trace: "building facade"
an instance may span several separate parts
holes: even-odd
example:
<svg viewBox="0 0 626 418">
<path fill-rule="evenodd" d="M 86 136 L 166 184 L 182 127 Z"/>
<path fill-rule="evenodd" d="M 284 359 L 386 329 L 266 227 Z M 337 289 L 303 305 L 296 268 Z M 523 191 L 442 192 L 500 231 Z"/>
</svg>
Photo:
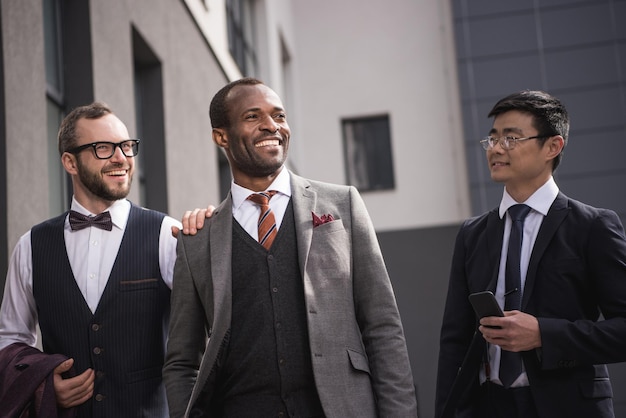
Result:
<svg viewBox="0 0 626 418">
<path fill-rule="evenodd" d="M 59 162 L 55 136 L 60 120 L 71 108 L 97 100 L 106 102 L 127 125 L 131 134 L 142 139 L 131 200 L 180 218 L 185 210 L 218 203 L 229 188 L 230 176 L 225 159 L 212 142 L 208 109 L 211 96 L 227 82 L 247 75 L 261 78 L 283 98 L 292 132 L 289 168 L 304 176 L 330 182 L 356 185 L 362 193 L 375 226 L 398 299 L 408 341 L 421 416 L 432 416 L 439 330 L 454 239 L 461 221 L 498 205 L 503 188 L 491 182 L 478 140 L 489 131 L 488 108 L 500 97 L 521 89 L 544 89 L 563 99 L 572 117 L 571 139 L 556 177 L 561 189 L 571 197 L 613 209 L 626 219 L 626 166 L 621 157 L 626 151 L 626 30 L 620 23 L 626 16 L 626 0 L 502 0 L 495 2 L 472 0 L 307 1 L 295 0 L 0 0 L 0 178 L 0 283 L 4 278 L 13 245 L 31 226 L 68 209 L 72 191 Z M 616 364 L 613 370 L 616 409 L 626 412 L 626 369 Z"/>
</svg>

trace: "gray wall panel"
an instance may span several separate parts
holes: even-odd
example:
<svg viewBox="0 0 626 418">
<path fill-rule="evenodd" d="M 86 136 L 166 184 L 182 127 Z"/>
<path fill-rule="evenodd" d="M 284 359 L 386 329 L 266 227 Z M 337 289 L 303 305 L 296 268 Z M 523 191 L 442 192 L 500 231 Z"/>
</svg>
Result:
<svg viewBox="0 0 626 418">
<path fill-rule="evenodd" d="M 626 27 L 623 23 L 623 19 L 626 15 L 626 1 L 622 0 L 612 2 L 613 12 L 613 26 L 616 33 L 616 38 L 626 39 Z"/>
<path fill-rule="evenodd" d="M 486 0 L 464 0 L 458 1 L 453 1 L 455 8 L 455 12 L 457 11 L 466 10 L 466 15 L 471 16 L 479 16 L 487 14 L 509 13 L 527 10 L 532 8 L 534 1 L 532 0 L 520 0 L 513 2 Z M 467 4 L 471 4 L 471 7 L 462 7 Z"/>
<path fill-rule="evenodd" d="M 626 127 L 626 114 L 623 99 L 623 86 L 610 85 L 593 88 L 581 88 L 574 90 L 560 91 L 553 91 L 560 98 L 567 107 L 570 118 L 570 135 L 574 136 L 577 130 L 603 130 L 607 127 Z M 598 148 L 594 154 L 587 157 L 602 159 L 604 154 L 602 148 Z"/>
<path fill-rule="evenodd" d="M 600 174 L 590 176 L 583 176 L 572 178 L 564 178 L 559 180 L 561 191 L 570 197 L 584 202 L 594 206 L 612 209 L 619 214 L 622 219 L 622 223 L 626 223 L 626 207 L 624 204 L 624 200 L 626 180 L 626 173 L 620 172 Z"/>
<path fill-rule="evenodd" d="M 434 417 L 435 384 L 437 368 L 439 335 L 448 283 L 449 268 L 456 235 L 459 225 L 431 228 L 379 233 L 378 237 L 394 288 L 404 327 L 415 382 L 417 390 L 419 413 L 420 417 Z"/>
<path fill-rule="evenodd" d="M 541 68 L 542 64 L 541 57 L 534 52 L 530 54 L 520 54 L 513 56 L 499 56 L 498 58 L 482 59 L 475 60 L 473 65 L 475 86 L 475 90 L 482 96 L 501 96 L 503 91 L 508 91 L 511 87 L 511 80 L 515 80 L 515 84 L 519 90 L 542 85 L 542 79 Z M 486 114 L 479 115 L 486 118 Z"/>
<path fill-rule="evenodd" d="M 611 41 L 614 37 L 611 11 L 608 1 L 596 1 L 572 7 L 564 7 L 543 11 L 540 17 L 543 47 L 547 49 L 551 48 L 568 47 L 601 42 Z"/>
<path fill-rule="evenodd" d="M 583 132 L 577 132 L 570 136 L 570 139 L 563 155 L 563 161 L 556 174 L 559 179 L 574 176 L 591 176 L 604 171 L 620 171 L 624 169 L 626 152 L 626 141 L 624 141 L 625 133 L 623 128 L 621 129 L 611 129 Z M 601 150 L 602 158 L 595 157 Z"/>
<path fill-rule="evenodd" d="M 511 55 L 532 50 L 537 46 L 537 32 L 535 28 L 536 23 L 532 12 L 524 12 L 519 14 L 498 15 L 488 18 L 482 18 L 469 21 L 469 27 L 471 43 L 471 54 L 476 57 L 497 55 L 498 54 L 507 54 Z M 520 36 L 520 31 L 525 36 Z"/>
<path fill-rule="evenodd" d="M 609 44 L 604 44 L 599 46 L 583 47 L 572 50 L 569 49 L 546 52 L 545 57 L 546 79 L 549 84 L 555 89 L 561 89 L 576 88 L 584 85 L 591 86 L 599 84 L 614 83 L 618 83 L 620 80 L 618 69 L 618 64 L 614 46 Z M 567 67 L 567 71 L 563 70 Z M 593 73 L 593 77 L 589 76 Z"/>
</svg>

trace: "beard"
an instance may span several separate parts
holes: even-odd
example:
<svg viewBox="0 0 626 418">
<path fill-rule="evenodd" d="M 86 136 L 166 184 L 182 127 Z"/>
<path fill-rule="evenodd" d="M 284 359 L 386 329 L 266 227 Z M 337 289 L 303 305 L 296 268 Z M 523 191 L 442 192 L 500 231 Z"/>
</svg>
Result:
<svg viewBox="0 0 626 418">
<path fill-rule="evenodd" d="M 94 195 L 106 201 L 116 201 L 125 198 L 129 194 L 132 181 L 132 175 L 129 174 L 129 180 L 127 186 L 116 189 L 113 189 L 107 186 L 100 175 L 101 173 L 90 171 L 81 161 L 78 157 L 77 162 L 79 179 L 85 187 Z"/>
<path fill-rule="evenodd" d="M 288 154 L 289 137 L 286 138 L 281 135 L 281 147 L 271 156 L 263 155 L 254 147 L 254 143 L 265 138 L 275 138 L 275 135 L 264 135 L 249 141 L 237 136 L 237 132 L 229 133 L 230 137 L 239 139 L 235 146 L 225 150 L 230 163 L 238 170 L 251 177 L 266 177 L 274 174 L 282 168 L 285 162 Z"/>
<path fill-rule="evenodd" d="M 267 162 L 261 159 L 257 159 L 253 161 L 249 161 L 239 162 L 237 168 L 242 172 L 251 177 L 261 178 L 269 176 L 277 172 L 284 164 L 285 158 L 281 158 Z"/>
</svg>

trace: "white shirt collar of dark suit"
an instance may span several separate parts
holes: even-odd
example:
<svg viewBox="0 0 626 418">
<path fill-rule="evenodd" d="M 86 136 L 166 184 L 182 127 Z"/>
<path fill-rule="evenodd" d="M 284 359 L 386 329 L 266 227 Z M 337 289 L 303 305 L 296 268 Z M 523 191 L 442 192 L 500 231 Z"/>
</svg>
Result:
<svg viewBox="0 0 626 418">
<path fill-rule="evenodd" d="M 559 193 L 559 189 L 552 176 L 547 182 L 537 190 L 524 202 L 516 202 L 509 194 L 504 187 L 503 196 L 499 208 L 499 214 L 500 218 L 504 218 L 509 207 L 519 203 L 523 203 L 531 207 L 535 211 L 540 213 L 544 216 L 546 216 L 551 206 Z"/>
</svg>

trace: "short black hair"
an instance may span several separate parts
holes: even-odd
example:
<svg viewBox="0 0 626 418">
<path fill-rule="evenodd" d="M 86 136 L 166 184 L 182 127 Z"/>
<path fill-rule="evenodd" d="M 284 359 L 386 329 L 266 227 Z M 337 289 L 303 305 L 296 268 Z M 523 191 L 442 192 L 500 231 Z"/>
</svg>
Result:
<svg viewBox="0 0 626 418">
<path fill-rule="evenodd" d="M 223 87 L 216 93 L 212 99 L 209 112 L 212 128 L 230 128 L 230 119 L 229 110 L 227 104 L 227 96 L 234 87 L 242 85 L 246 85 L 251 86 L 265 83 L 255 78 L 247 77 L 232 82 Z"/>
</svg>

